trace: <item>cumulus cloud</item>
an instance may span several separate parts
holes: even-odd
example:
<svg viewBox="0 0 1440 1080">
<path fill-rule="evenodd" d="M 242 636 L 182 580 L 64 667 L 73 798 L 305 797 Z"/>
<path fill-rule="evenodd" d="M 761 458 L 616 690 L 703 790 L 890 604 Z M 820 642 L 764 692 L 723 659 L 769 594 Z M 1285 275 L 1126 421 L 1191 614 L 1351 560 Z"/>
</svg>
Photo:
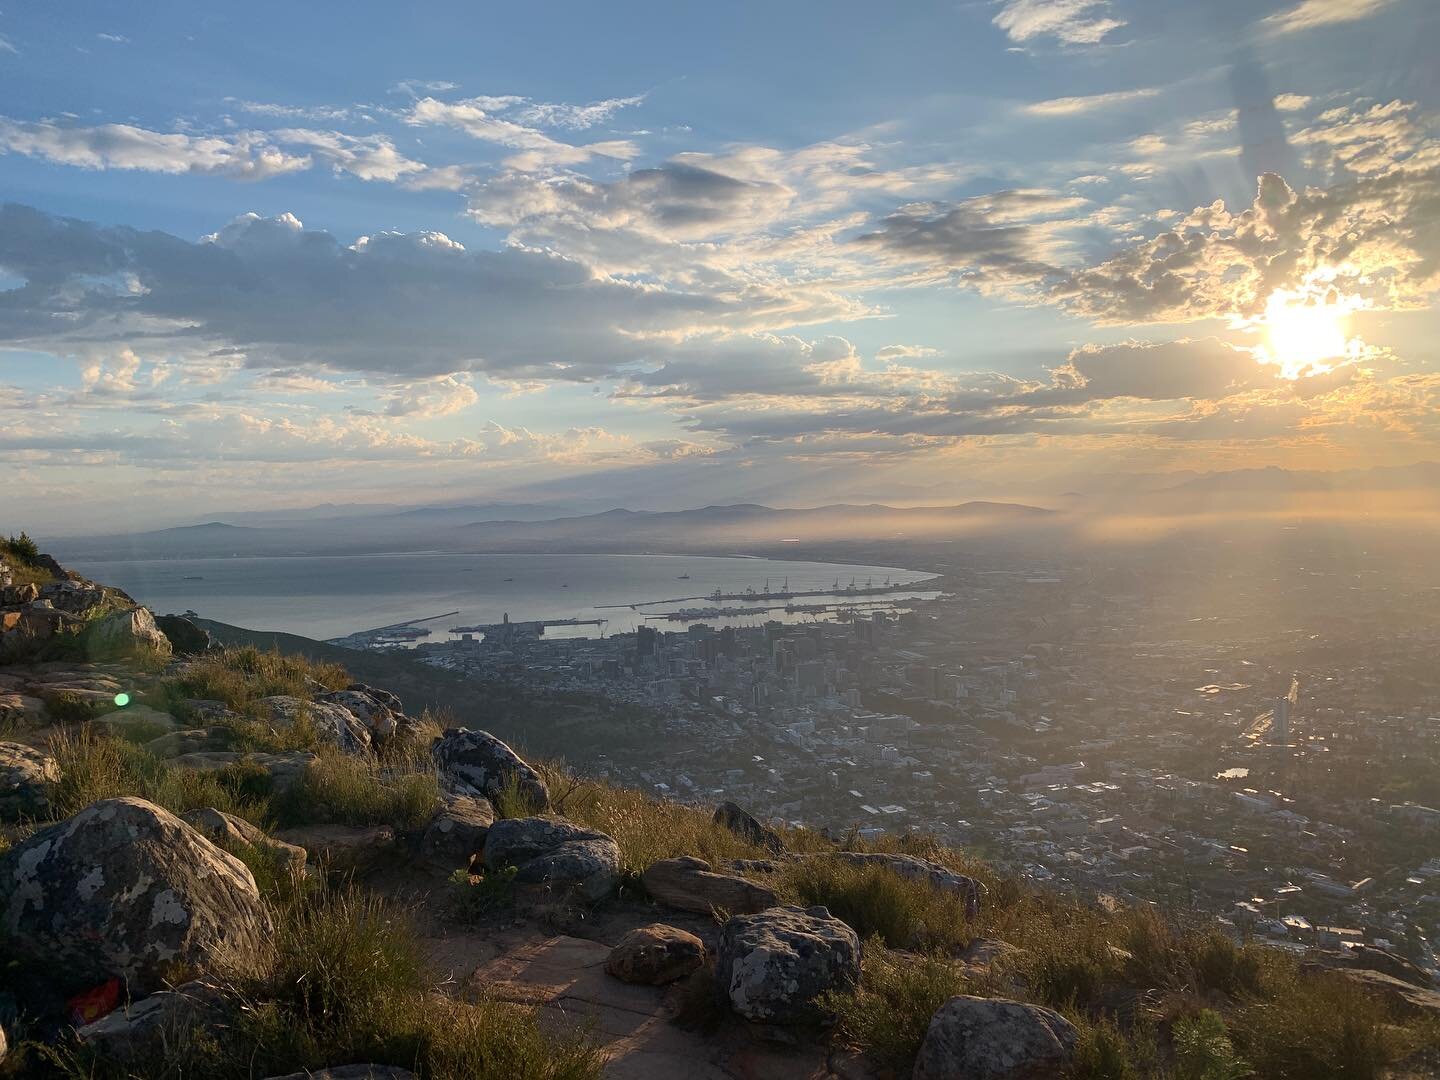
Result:
<svg viewBox="0 0 1440 1080">
<path fill-rule="evenodd" d="M 392 417 L 430 418 L 449 415 L 464 410 L 479 401 L 479 396 L 465 375 L 446 375 L 433 379 L 411 381 L 388 395 L 385 414 Z"/>
<path fill-rule="evenodd" d="M 664 343 L 694 334 L 825 318 L 837 313 L 827 306 L 811 310 L 782 284 L 743 292 L 639 284 L 598 274 L 583 263 L 548 252 L 512 247 L 497 251 L 471 251 L 442 233 L 380 233 L 346 245 L 325 231 L 305 229 L 295 217 L 246 215 L 196 244 L 161 233 L 98 226 L 11 204 L 0 209 L 0 267 L 26 283 L 0 294 L 0 343 L 64 351 L 96 342 L 180 341 L 194 349 L 241 356 L 253 368 L 307 366 L 425 377 L 473 370 L 509 378 L 594 379 L 663 351 Z"/>
<path fill-rule="evenodd" d="M 1391 4 L 1394 0 L 1304 0 L 1294 6 L 1260 19 L 1260 25 L 1276 33 L 1290 33 L 1323 26 L 1354 22 L 1373 16 Z"/>
<path fill-rule="evenodd" d="M 992 21 L 1014 41 L 1021 44 L 1043 37 L 1053 37 L 1066 45 L 1096 44 L 1112 31 L 1126 26 L 1125 21 L 1111 15 L 1108 0 L 1007 0 Z"/>
<path fill-rule="evenodd" d="M 383 135 L 356 136 L 334 131 L 323 131 L 307 129 L 281 129 L 271 133 L 273 138 L 284 144 L 304 147 L 318 158 L 330 164 L 335 171 L 349 173 L 362 180 L 394 182 L 410 174 L 422 172 L 426 167 L 423 163 L 409 159 L 398 152 L 390 139 Z"/>
<path fill-rule="evenodd" d="M 63 126 L 46 121 L 28 122 L 0 117 L 0 151 L 41 158 L 55 163 L 90 169 L 114 169 L 174 173 L 210 174 L 255 180 L 308 168 L 312 162 L 308 156 L 286 154 L 262 132 L 241 132 L 225 136 L 161 133 L 126 124 L 107 124 L 93 127 Z"/>
</svg>

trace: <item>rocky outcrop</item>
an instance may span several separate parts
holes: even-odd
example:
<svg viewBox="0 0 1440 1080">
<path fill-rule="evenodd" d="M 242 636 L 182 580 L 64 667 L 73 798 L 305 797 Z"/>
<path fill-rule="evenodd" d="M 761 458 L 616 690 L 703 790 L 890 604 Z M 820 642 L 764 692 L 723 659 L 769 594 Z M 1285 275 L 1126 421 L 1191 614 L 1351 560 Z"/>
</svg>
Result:
<svg viewBox="0 0 1440 1080">
<path fill-rule="evenodd" d="M 484 849 L 484 862 L 487 869 L 498 870 L 513 866 L 517 871 L 513 881 L 519 886 L 541 887 L 555 896 L 575 896 L 592 902 L 609 894 L 618 882 L 620 867 L 619 849 L 611 837 L 567 822 L 537 817 L 500 820 L 489 828 Z"/>
<path fill-rule="evenodd" d="M 263 710 L 269 723 L 279 730 L 287 730 L 304 718 L 321 737 L 348 753 L 359 754 L 367 753 L 371 747 L 370 732 L 356 716 L 343 706 L 323 701 L 307 701 L 293 696 L 277 695 L 256 700 L 256 706 Z"/>
<path fill-rule="evenodd" d="M 447 730 L 432 746 L 432 754 L 439 770 L 442 784 L 453 793 L 496 800 L 512 785 L 533 811 L 537 812 L 549 806 L 549 792 L 541 776 L 503 741 L 485 731 L 461 728 Z"/>
<path fill-rule="evenodd" d="M 1361 968 L 1326 968 L 1313 964 L 1304 964 L 1302 971 L 1328 970 L 1337 976 L 1364 987 L 1388 1003 L 1397 1013 L 1440 1021 L 1440 993 L 1433 988 L 1423 987 L 1379 971 Z"/>
<path fill-rule="evenodd" d="M 659 923 L 633 929 L 625 934 L 611 951 L 606 963 L 606 971 L 624 982 L 648 985 L 663 985 L 680 979 L 703 966 L 705 958 L 704 944 L 696 935 L 672 926 Z"/>
<path fill-rule="evenodd" d="M 49 967 L 81 985 L 91 985 L 119 975 L 137 996 L 158 989 L 177 965 L 193 971 L 222 973 L 246 967 L 268 952 L 271 926 L 251 873 L 240 861 L 161 808 L 135 797 L 98 801 L 70 818 L 33 834 L 0 858 L 0 927 L 14 949 L 30 962 Z"/>
<path fill-rule="evenodd" d="M 783 852 L 783 842 L 775 831 L 763 825 L 754 817 L 734 802 L 727 801 L 720 804 L 716 809 L 713 816 L 715 822 L 748 842 L 764 847 L 777 855 Z"/>
<path fill-rule="evenodd" d="M 91 625 L 84 634 L 86 654 L 94 658 L 121 658 L 152 653 L 168 655 L 172 652 L 171 644 L 158 627 L 150 611 L 141 605 L 102 617 Z"/>
<path fill-rule="evenodd" d="M 1022 1002 L 962 995 L 951 998 L 934 1014 L 914 1065 L 913 1080 L 1047 1080 L 1060 1074 L 1073 1055 L 1078 1038 L 1077 1030 L 1057 1012 L 1040 1006 Z"/>
<path fill-rule="evenodd" d="M 12 742 L 0 742 L 0 820 L 13 820 L 42 817 L 49 811 L 52 788 L 60 779 L 60 770 L 55 760 L 42 752 L 26 745 Z"/>
<path fill-rule="evenodd" d="M 366 688 L 320 693 L 313 698 L 313 702 L 335 705 L 347 710 L 364 725 L 373 739 L 384 740 L 394 735 L 399 727 L 398 710 L 394 710 L 374 692 Z M 386 695 L 392 699 L 395 695 Z"/>
<path fill-rule="evenodd" d="M 100 715 L 89 723 L 97 734 L 105 734 L 136 742 L 136 735 L 147 740 L 181 729 L 182 725 L 172 715 L 141 704 L 135 704 Z"/>
<path fill-rule="evenodd" d="M 178 615 L 168 614 L 155 617 L 156 625 L 171 643 L 174 653 L 181 656 L 192 656 L 206 653 L 215 647 L 214 639 L 211 634 L 189 619 Z"/>
<path fill-rule="evenodd" d="M 472 858 L 483 852 L 489 831 L 495 820 L 494 809 L 487 800 L 447 793 L 418 842 L 418 853 L 421 859 L 446 872 L 468 867 Z"/>
<path fill-rule="evenodd" d="M 267 773 L 272 794 L 282 794 L 297 785 L 304 777 L 311 764 L 318 760 L 317 755 L 306 751 L 290 751 L 274 753 L 229 751 L 195 751 L 180 754 L 169 761 L 172 766 L 203 772 L 217 771 L 234 765 L 253 766 Z"/>
<path fill-rule="evenodd" d="M 656 862 L 643 872 L 642 881 L 649 894 L 658 901 L 676 909 L 707 914 L 717 910 L 733 914 L 755 913 L 776 906 L 779 902 L 775 891 L 740 876 L 714 872 L 709 863 L 690 855 Z"/>
<path fill-rule="evenodd" d="M 723 926 L 717 951 L 717 986 L 733 1010 L 749 1020 L 780 1024 L 811 1022 L 824 1018 L 816 999 L 826 991 L 851 989 L 859 984 L 861 951 L 857 933 L 822 907 L 804 908 L 789 906 L 730 918 Z"/>
<path fill-rule="evenodd" d="M 1345 968 L 1376 971 L 1426 989 L 1432 989 L 1434 985 L 1428 974 L 1415 964 L 1392 951 L 1365 944 L 1357 944 L 1335 952 L 1324 952 L 1312 950 L 1307 954 L 1306 961 L 1329 967 Z"/>
<path fill-rule="evenodd" d="M 80 1042 L 103 1058 L 118 1062 L 129 1062 L 163 1051 L 164 1046 L 189 1027 L 203 1022 L 219 1010 L 225 995 L 217 984 L 204 980 L 194 980 L 120 1007 L 100 1019 L 77 1028 L 76 1035 Z"/>
<path fill-rule="evenodd" d="M 304 848 L 272 837 L 263 830 L 243 819 L 210 806 L 187 811 L 182 819 L 212 842 L 232 853 L 248 848 L 268 856 L 276 866 L 292 874 L 303 874 L 308 855 Z"/>
<path fill-rule="evenodd" d="M 306 851 L 316 862 L 330 870 L 361 873 L 367 872 L 389 858 L 395 847 L 395 831 L 388 825 L 355 826 L 336 824 L 311 824 L 276 831 L 275 839 Z"/>
<path fill-rule="evenodd" d="M 929 860 L 903 854 L 838 851 L 812 857 L 831 859 L 856 867 L 881 867 L 907 879 L 926 882 L 938 890 L 955 894 L 964 899 L 967 917 L 974 919 L 979 914 L 984 888 L 976 879 L 957 873 Z"/>
</svg>

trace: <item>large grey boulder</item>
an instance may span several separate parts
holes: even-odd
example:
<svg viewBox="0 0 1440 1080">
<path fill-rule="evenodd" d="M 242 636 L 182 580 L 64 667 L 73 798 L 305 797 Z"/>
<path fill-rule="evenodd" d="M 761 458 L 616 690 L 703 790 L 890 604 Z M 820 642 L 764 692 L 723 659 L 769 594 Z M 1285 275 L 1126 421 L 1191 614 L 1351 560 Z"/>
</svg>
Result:
<svg viewBox="0 0 1440 1080">
<path fill-rule="evenodd" d="M 643 872 L 642 881 L 647 891 L 656 900 L 676 909 L 708 914 L 714 911 L 723 911 L 729 914 L 750 914 L 774 907 L 779 903 L 777 895 L 773 890 L 737 875 L 713 872 L 709 863 L 691 856 L 656 861 Z"/>
<path fill-rule="evenodd" d="M 504 742 L 489 732 L 461 728 L 447 730 L 432 746 L 432 754 L 439 769 L 442 785 L 458 794 L 495 799 L 502 795 L 509 784 L 514 784 L 520 795 L 530 803 L 532 811 L 540 811 L 549 805 L 548 789 L 537 771 L 522 759 Z"/>
<path fill-rule="evenodd" d="M 272 927 L 250 871 L 240 861 L 158 806 L 134 797 L 98 801 L 64 821 L 38 831 L 0 857 L 0 932 L 24 959 L 59 973 L 80 987 L 118 976 L 127 981 L 131 995 L 139 996 L 159 988 L 177 966 L 202 974 L 243 971 L 268 952 Z"/>
<path fill-rule="evenodd" d="M 177 655 L 186 656 L 199 655 L 210 651 L 217 646 L 212 635 L 189 619 L 179 615 L 169 614 L 155 617 L 157 626 L 171 642 L 174 651 Z"/>
<path fill-rule="evenodd" d="M 750 1020 L 778 1024 L 811 1022 L 824 1017 L 815 1000 L 826 991 L 851 989 L 860 983 L 861 946 L 856 932 L 822 907 L 804 908 L 790 906 L 729 918 L 722 929 L 717 952 L 717 986 L 736 1013 Z"/>
<path fill-rule="evenodd" d="M 288 695 L 277 695 L 256 700 L 256 706 L 262 710 L 268 722 L 279 730 L 289 730 L 304 717 L 322 738 L 348 753 L 362 754 L 371 750 L 370 730 L 352 713 L 342 705 L 321 701 L 308 701 Z"/>
<path fill-rule="evenodd" d="M 783 844 L 778 834 L 773 830 L 765 826 L 754 817 L 734 802 L 728 801 L 721 803 L 714 812 L 713 821 L 750 843 L 765 847 L 773 853 L 779 855 L 783 850 Z"/>
<path fill-rule="evenodd" d="M 914 1065 L 913 1080 L 1047 1080 L 1060 1074 L 1073 1055 L 1078 1038 L 1077 1030 L 1057 1012 L 1037 1005 L 1009 1000 L 962 995 L 951 998 L 934 1014 Z"/>
<path fill-rule="evenodd" d="M 851 866 L 866 868 L 879 866 L 907 879 L 926 882 L 938 890 L 955 894 L 965 901 L 967 917 L 972 919 L 978 916 L 985 887 L 976 879 L 956 873 L 937 863 L 914 856 L 894 853 L 877 853 L 838 851 L 812 857 L 833 859 Z"/>
<path fill-rule="evenodd" d="M 373 738 L 384 740 L 395 734 L 398 728 L 398 710 L 393 709 L 373 691 L 368 688 L 360 689 L 351 688 L 345 690 L 321 693 L 312 698 L 315 702 L 337 705 L 347 710 L 365 726 Z M 387 695 L 393 699 L 395 695 Z"/>
<path fill-rule="evenodd" d="M 152 613 L 144 606 L 136 606 L 101 618 L 91 625 L 85 635 L 86 652 L 93 658 L 127 657 L 146 652 L 155 652 L 166 655 L 172 652 L 171 644 L 156 624 Z"/>
<path fill-rule="evenodd" d="M 42 817 L 49 809 L 53 785 L 60 780 L 59 766 L 54 759 L 33 747 L 13 742 L 0 742 L 0 820 Z"/>
<path fill-rule="evenodd" d="M 294 875 L 303 875 L 308 855 L 304 848 L 272 837 L 263 830 L 244 819 L 211 807 L 195 808 L 184 814 L 182 819 L 212 842 L 232 853 L 248 848 L 268 856 L 277 867 Z"/>
<path fill-rule="evenodd" d="M 489 828 L 484 849 L 484 862 L 487 869 L 498 870 L 513 866 L 518 869 L 514 879 L 517 885 L 543 888 L 552 894 L 571 895 L 593 901 L 608 895 L 618 883 L 620 864 L 619 848 L 611 837 L 566 822 L 536 817 L 500 820 Z"/>
<path fill-rule="evenodd" d="M 446 872 L 468 867 L 472 858 L 484 850 L 488 833 L 495 820 L 494 810 L 488 800 L 447 793 L 419 840 L 419 855 L 425 861 Z"/>
</svg>

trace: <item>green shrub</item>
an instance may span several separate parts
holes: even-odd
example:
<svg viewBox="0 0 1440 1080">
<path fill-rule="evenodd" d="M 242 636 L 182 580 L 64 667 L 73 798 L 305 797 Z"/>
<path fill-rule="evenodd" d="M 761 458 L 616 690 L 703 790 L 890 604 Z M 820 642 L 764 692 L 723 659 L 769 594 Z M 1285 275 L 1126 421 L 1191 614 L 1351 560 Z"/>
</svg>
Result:
<svg viewBox="0 0 1440 1080">
<path fill-rule="evenodd" d="M 23 563 L 33 564 L 40 554 L 38 547 L 35 541 L 22 530 L 19 536 L 12 535 L 0 542 L 4 549 L 4 553 Z"/>
<path fill-rule="evenodd" d="M 456 870 L 451 876 L 448 896 L 450 914 L 459 921 L 468 923 L 478 922 L 499 912 L 508 910 L 514 903 L 513 880 L 518 870 L 512 866 L 476 876 L 465 870 Z"/>
<path fill-rule="evenodd" d="M 1077 1017 L 1079 1036 L 1075 1054 L 1067 1074 L 1068 1080 L 1138 1080 L 1148 1074 L 1141 1072 L 1132 1055 L 1132 1044 L 1113 1021 L 1088 1022 L 1084 1017 Z"/>
<path fill-rule="evenodd" d="M 1251 1066 L 1236 1054 L 1224 1021 L 1218 1012 L 1206 1009 L 1195 1015 L 1178 1019 L 1171 1030 L 1176 1062 L 1175 1080 L 1240 1080 L 1253 1074 Z"/>
<path fill-rule="evenodd" d="M 823 996 L 820 1004 L 837 1015 L 839 1034 L 879 1062 L 900 1071 L 906 1070 L 918 1051 L 935 1011 L 954 995 L 974 992 L 957 966 L 937 955 L 902 955 L 889 951 L 877 937 L 865 943 L 861 987 L 846 993 L 831 992 Z"/>
</svg>

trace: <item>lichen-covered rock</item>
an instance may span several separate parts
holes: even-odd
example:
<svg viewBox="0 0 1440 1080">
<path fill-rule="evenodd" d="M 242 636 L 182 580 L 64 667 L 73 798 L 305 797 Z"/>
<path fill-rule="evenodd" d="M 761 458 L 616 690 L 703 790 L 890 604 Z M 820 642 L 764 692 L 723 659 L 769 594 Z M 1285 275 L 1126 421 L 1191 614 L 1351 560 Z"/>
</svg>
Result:
<svg viewBox="0 0 1440 1080">
<path fill-rule="evenodd" d="M 146 751 L 158 757 L 168 759 L 190 754 L 212 751 L 226 751 L 236 743 L 236 733 L 231 729 L 216 727 L 202 727 L 176 730 L 146 741 L 143 746 Z"/>
<path fill-rule="evenodd" d="M 558 895 L 575 895 L 587 900 L 598 900 L 611 892 L 618 882 L 620 863 L 619 849 L 611 837 L 566 822 L 536 817 L 500 820 L 489 828 L 483 854 L 485 866 L 493 870 L 514 866 L 517 870 L 514 880 L 517 885 L 540 887 Z"/>
<path fill-rule="evenodd" d="M 539 774 L 504 742 L 488 732 L 462 728 L 447 730 L 433 745 L 432 754 L 439 769 L 442 785 L 458 794 L 497 799 L 513 783 L 519 794 L 530 803 L 531 809 L 538 812 L 549 805 L 548 789 Z"/>
<path fill-rule="evenodd" d="M 459 795 L 447 794 L 419 840 L 418 853 L 423 860 L 447 872 L 468 867 L 470 860 L 484 850 L 488 833 L 495 820 L 493 807 L 487 800 Z"/>
<path fill-rule="evenodd" d="M 92 985 L 118 975 L 136 996 L 156 990 L 177 966 L 196 972 L 221 973 L 244 970 L 268 953 L 272 928 L 252 875 L 240 861 L 158 806 L 134 797 L 98 801 L 66 820 L 37 832 L 0 857 L 0 930 L 16 952 L 32 963 L 43 965 L 79 985 Z"/>
<path fill-rule="evenodd" d="M 625 934 L 611 951 L 606 964 L 607 972 L 624 982 L 648 985 L 662 985 L 680 979 L 703 966 L 705 955 L 704 943 L 696 935 L 666 924 L 659 923 L 633 929 Z"/>
<path fill-rule="evenodd" d="M 263 830 L 244 819 L 211 807 L 192 809 L 183 815 L 183 820 L 212 842 L 233 853 L 247 847 L 268 855 L 276 865 L 292 874 L 303 874 L 308 855 L 304 848 L 272 837 Z"/>
<path fill-rule="evenodd" d="M 375 693 L 366 688 L 365 690 L 349 689 L 318 694 L 313 698 L 315 702 L 337 705 L 347 710 L 364 724 L 372 737 L 383 740 L 394 735 L 398 727 L 397 711 L 393 709 Z"/>
<path fill-rule="evenodd" d="M 310 701 L 287 695 L 277 695 L 257 700 L 256 704 L 268 714 L 268 722 L 279 730 L 288 730 L 304 717 L 322 738 L 333 743 L 346 753 L 360 754 L 368 752 L 371 747 L 370 732 L 362 722 L 345 707 L 330 702 Z"/>
<path fill-rule="evenodd" d="M 53 785 L 60 780 L 60 770 L 55 760 L 37 749 L 26 745 L 12 742 L 0 742 L 0 820 L 41 817 L 49 808 Z"/>
<path fill-rule="evenodd" d="M 363 873 L 388 860 L 395 846 L 394 830 L 388 825 L 353 826 L 338 824 L 313 824 L 294 827 L 277 831 L 276 839 L 305 850 L 317 862 L 331 870 Z"/>
<path fill-rule="evenodd" d="M 92 624 L 85 633 L 85 647 L 88 655 L 94 658 L 126 657 L 147 652 L 155 652 L 168 655 L 172 650 L 171 644 L 156 624 L 152 613 L 144 606 L 137 606 L 102 617 Z"/>
<path fill-rule="evenodd" d="M 207 1015 L 218 1012 L 224 1000 L 224 992 L 217 984 L 205 980 L 194 980 L 122 1006 L 105 1016 L 76 1030 L 79 1041 L 105 1059 L 126 1062 L 152 1055 L 193 1025 L 203 1022 Z"/>
<path fill-rule="evenodd" d="M 775 831 L 765 826 L 754 817 L 734 802 L 727 801 L 721 803 L 716 809 L 713 816 L 713 821 L 749 842 L 766 848 L 776 855 L 783 851 L 783 842 Z"/>
<path fill-rule="evenodd" d="M 913 1080 L 1047 1080 L 1060 1074 L 1073 1055 L 1078 1038 L 1077 1030 L 1057 1012 L 1037 1005 L 1009 1000 L 962 995 L 951 998 L 934 1014 L 914 1065 Z"/>
<path fill-rule="evenodd" d="M 96 732 L 138 742 L 136 736 L 154 738 L 180 729 L 183 725 L 170 714 L 142 704 L 135 704 L 97 716 L 89 723 Z"/>
<path fill-rule="evenodd" d="M 234 766 L 253 767 L 268 774 L 271 792 L 279 795 L 290 790 L 303 780 L 308 769 L 319 758 L 316 754 L 305 751 L 289 751 L 276 753 L 206 750 L 184 752 L 169 760 L 171 766 L 202 772 L 213 772 Z"/>
<path fill-rule="evenodd" d="M 692 855 L 657 861 L 643 872 L 642 881 L 650 895 L 658 901 L 676 909 L 707 914 L 717 910 L 732 914 L 750 914 L 774 907 L 780 902 L 773 890 L 737 875 L 713 872 L 709 863 Z"/>
<path fill-rule="evenodd" d="M 750 1020 L 776 1024 L 810 1022 L 824 1017 L 815 1000 L 826 991 L 851 989 L 859 984 L 861 949 L 857 933 L 822 907 L 804 908 L 789 906 L 730 918 L 722 929 L 718 948 L 716 977 L 719 989 L 736 1013 Z"/>
<path fill-rule="evenodd" d="M 964 900 L 968 917 L 973 919 L 978 916 L 984 891 L 983 885 L 974 878 L 959 874 L 929 860 L 904 854 L 838 851 L 809 857 L 836 860 L 855 867 L 882 867 L 908 880 L 925 881 L 938 890 L 955 894 Z"/>
</svg>

